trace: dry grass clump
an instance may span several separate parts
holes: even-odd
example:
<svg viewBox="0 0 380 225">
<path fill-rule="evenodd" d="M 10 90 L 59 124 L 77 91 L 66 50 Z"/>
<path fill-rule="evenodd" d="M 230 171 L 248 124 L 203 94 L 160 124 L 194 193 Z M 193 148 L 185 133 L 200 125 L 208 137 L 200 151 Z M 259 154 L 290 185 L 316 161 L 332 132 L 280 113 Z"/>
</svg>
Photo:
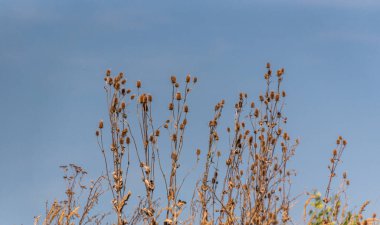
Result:
<svg viewBox="0 0 380 225">
<path fill-rule="evenodd" d="M 168 113 L 167 120 L 161 123 L 155 123 L 153 109 L 154 96 L 143 91 L 142 82 L 138 81 L 130 87 L 122 72 L 113 77 L 109 69 L 104 77 L 108 117 L 106 122 L 101 120 L 96 131 L 97 140 L 104 159 L 105 176 L 92 183 L 88 190 L 81 183 L 84 170 L 74 165 L 64 168 L 65 172 L 72 168 L 73 174 L 64 176 L 67 183 L 67 199 L 61 202 L 55 202 L 47 208 L 44 224 L 101 224 L 106 214 L 90 216 L 90 212 L 96 204 L 100 195 L 104 192 L 101 188 L 103 178 L 110 192 L 114 225 L 140 224 L 153 225 L 159 224 L 170 225 L 186 224 L 217 225 L 272 225 L 293 223 L 290 212 L 295 200 L 290 194 L 292 176 L 296 173 L 288 165 L 299 142 L 298 139 L 292 140 L 285 128 L 287 121 L 284 111 L 284 101 L 287 93 L 282 89 L 283 76 L 285 72 L 283 68 L 273 72 L 269 62 L 264 75 L 265 85 L 263 93 L 254 101 L 249 101 L 247 93 L 240 93 L 234 107 L 233 125 L 227 128 L 228 140 L 222 142 L 219 128 L 225 103 L 224 99 L 215 105 L 213 118 L 209 121 L 208 141 L 206 151 L 196 150 L 197 163 L 201 162 L 203 166 L 199 179 L 192 186 L 194 194 L 189 203 L 181 198 L 181 190 L 187 177 L 191 171 L 180 171 L 189 113 L 188 97 L 197 81 L 196 77 L 186 76 L 182 85 L 175 76 L 170 76 L 171 93 L 167 108 Z M 356 213 L 352 213 L 343 202 L 344 191 L 349 182 L 345 174 L 341 191 L 334 195 L 331 194 L 332 181 L 346 145 L 346 141 L 339 137 L 329 165 L 330 176 L 324 196 L 317 192 L 310 194 L 305 206 L 305 221 L 309 224 L 349 224 L 368 223 L 363 218 L 362 213 L 367 203 Z M 77 190 L 88 192 L 88 198 L 82 206 L 75 198 Z M 130 190 L 137 176 L 141 178 L 140 189 Z M 159 147 L 163 141 L 170 149 L 164 152 Z M 219 151 L 219 143 L 224 144 L 225 151 Z"/>
</svg>

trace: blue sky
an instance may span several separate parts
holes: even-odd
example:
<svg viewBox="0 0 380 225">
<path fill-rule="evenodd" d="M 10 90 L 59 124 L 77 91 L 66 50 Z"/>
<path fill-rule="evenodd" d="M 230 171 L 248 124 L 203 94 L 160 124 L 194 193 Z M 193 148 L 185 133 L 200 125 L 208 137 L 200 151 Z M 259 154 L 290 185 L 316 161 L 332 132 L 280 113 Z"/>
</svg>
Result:
<svg viewBox="0 0 380 225">
<path fill-rule="evenodd" d="M 300 137 L 301 141 L 292 165 L 299 172 L 294 181 L 294 192 L 298 193 L 315 188 L 321 189 L 327 180 L 327 168 L 328 158 L 338 135 L 343 135 L 349 143 L 340 169 L 348 171 L 352 184 L 349 191 L 353 205 L 358 205 L 365 200 L 372 199 L 370 211 L 380 211 L 379 177 L 380 139 L 379 65 L 380 57 L 380 3 L 373 1 L 336 0 L 282 1 L 250 1 L 246 0 L 226 1 L 108 1 L 94 0 L 36 1 L 0 0 L 0 116 L 1 120 L 0 139 L 0 224 L 31 224 L 34 216 L 43 212 L 45 200 L 52 200 L 63 191 L 59 165 L 75 162 L 87 168 L 92 176 L 98 175 L 103 169 L 102 159 L 94 135 L 98 120 L 105 117 L 105 101 L 102 76 L 108 67 L 115 72 L 125 72 L 131 82 L 141 79 L 145 89 L 156 96 L 159 116 L 165 111 L 159 109 L 168 93 L 170 75 L 184 76 L 188 73 L 198 76 L 199 82 L 190 101 L 192 106 L 189 139 L 200 140 L 200 143 L 189 143 L 188 149 L 207 146 L 202 135 L 207 133 L 207 122 L 211 116 L 212 105 L 224 97 L 227 102 L 225 124 L 232 120 L 232 104 L 240 90 L 247 92 L 250 96 L 259 94 L 264 83 L 262 77 L 267 60 L 275 67 L 286 67 L 285 86 L 288 93 L 286 109 L 289 120 L 288 129 L 293 137 Z M 299 209 L 304 204 L 300 198 Z"/>
</svg>

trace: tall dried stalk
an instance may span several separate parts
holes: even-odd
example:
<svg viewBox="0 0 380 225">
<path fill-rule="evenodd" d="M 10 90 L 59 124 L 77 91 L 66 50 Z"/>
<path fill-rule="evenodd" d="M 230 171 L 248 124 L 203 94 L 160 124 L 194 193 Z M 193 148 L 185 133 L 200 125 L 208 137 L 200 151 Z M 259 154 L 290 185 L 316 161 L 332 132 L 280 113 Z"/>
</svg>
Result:
<svg viewBox="0 0 380 225">
<path fill-rule="evenodd" d="M 230 136 L 226 163 L 226 167 L 221 169 L 216 164 L 212 177 L 210 177 L 210 165 L 215 164 L 215 155 L 220 155 L 214 146 L 219 139 L 217 132 L 218 121 L 223 107 L 223 100 L 215 108 L 215 117 L 209 122 L 210 128 L 209 146 L 202 181 L 198 187 L 199 201 L 201 205 L 200 224 L 276 224 L 280 222 L 285 224 L 290 220 L 289 213 L 291 200 L 289 195 L 290 187 L 290 177 L 292 173 L 287 167 L 287 163 L 294 153 L 298 140 L 292 145 L 288 134 L 284 130 L 284 125 L 286 121 L 282 111 L 284 103 L 285 93 L 281 88 L 282 77 L 284 73 L 283 69 L 278 70 L 275 79 L 268 63 L 267 72 L 264 76 L 266 83 L 266 89 L 265 94 L 258 97 L 260 102 L 258 106 L 253 102 L 248 104 L 247 93 L 240 93 L 238 101 L 235 105 L 235 115 L 233 129 L 226 129 Z M 220 182 L 221 188 L 217 189 Z M 219 175 L 222 171 L 224 175 Z"/>
<path fill-rule="evenodd" d="M 138 161 L 145 190 L 145 195 L 138 208 L 138 216 L 141 217 L 144 224 L 157 224 L 157 221 L 162 211 L 166 211 L 165 224 L 176 224 L 179 216 L 183 209 L 184 201 L 178 199 L 181 186 L 183 182 L 177 175 L 177 171 L 179 167 L 179 160 L 183 147 L 185 130 L 187 123 L 187 116 L 189 108 L 186 102 L 192 87 L 196 82 L 197 78 L 191 79 L 190 75 L 186 75 L 185 85 L 182 91 L 174 76 L 171 77 L 172 89 L 171 99 L 169 104 L 170 118 L 162 125 L 156 129 L 154 123 L 152 112 L 152 95 L 146 93 L 142 93 L 141 88 L 142 84 L 140 80 L 136 82 L 137 93 L 133 95 L 131 90 L 124 87 L 126 80 L 122 73 L 114 77 L 111 77 L 111 72 L 107 71 L 105 79 L 109 116 L 111 136 L 111 146 L 109 151 L 106 150 L 103 143 L 103 120 L 99 124 L 99 128 L 96 133 L 99 145 L 104 157 L 106 173 L 110 174 L 112 168 L 112 178 L 108 174 L 107 178 L 113 197 L 113 203 L 118 225 L 130 224 L 135 223 L 140 220 L 128 221 L 125 215 L 125 207 L 131 195 L 131 191 L 125 194 L 127 185 L 127 179 L 130 162 L 131 147 L 133 149 Z M 171 148 L 170 156 L 171 164 L 171 170 L 167 172 L 161 162 L 160 155 L 158 148 L 158 140 L 162 129 L 167 130 L 170 138 Z M 157 202 L 154 196 L 154 192 L 156 185 L 156 162 L 158 162 L 160 171 L 164 181 L 166 192 L 167 206 L 158 208 Z M 134 123 L 129 115 L 134 100 L 136 100 L 136 107 L 137 123 Z M 108 159 L 109 152 L 111 152 L 111 160 Z M 114 166 L 109 168 L 109 163 Z M 122 172 L 125 167 L 125 174 Z"/>
</svg>

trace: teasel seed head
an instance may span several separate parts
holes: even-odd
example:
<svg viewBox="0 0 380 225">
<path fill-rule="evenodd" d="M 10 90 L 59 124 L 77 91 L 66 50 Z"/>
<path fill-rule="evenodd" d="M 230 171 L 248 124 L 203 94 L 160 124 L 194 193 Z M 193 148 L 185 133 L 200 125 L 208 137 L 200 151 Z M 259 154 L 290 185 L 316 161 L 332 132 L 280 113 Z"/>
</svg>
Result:
<svg viewBox="0 0 380 225">
<path fill-rule="evenodd" d="M 189 83 L 191 81 L 191 77 L 190 74 L 187 74 L 186 79 L 186 83 Z"/>
<path fill-rule="evenodd" d="M 201 153 L 201 150 L 199 149 L 196 150 L 196 154 L 198 157 Z"/>
<path fill-rule="evenodd" d="M 126 128 L 124 129 L 123 130 L 121 136 L 124 137 L 125 137 L 128 132 L 128 129 Z"/>
<path fill-rule="evenodd" d="M 170 111 L 174 109 L 174 104 L 173 103 L 169 103 L 168 109 L 170 110 Z"/>
<path fill-rule="evenodd" d="M 139 79 L 136 83 L 136 87 L 139 88 L 141 88 L 141 81 Z"/>
<path fill-rule="evenodd" d="M 111 75 L 111 70 L 109 68 L 106 72 L 106 75 L 107 77 Z"/>
<path fill-rule="evenodd" d="M 176 83 L 174 84 L 177 89 L 179 87 L 179 83 Z"/>
<path fill-rule="evenodd" d="M 96 136 L 98 136 L 100 135 L 100 131 L 98 130 L 96 130 L 96 134 L 95 132 Z"/>
<path fill-rule="evenodd" d="M 280 94 L 278 92 L 275 96 L 275 101 L 279 101 L 280 97 Z"/>
<path fill-rule="evenodd" d="M 176 76 L 172 75 L 174 76 L 171 76 L 171 83 L 174 84 L 176 83 Z"/>
<path fill-rule="evenodd" d="M 187 113 L 189 112 L 189 108 L 188 105 L 184 105 L 184 112 Z"/>
<path fill-rule="evenodd" d="M 181 94 L 182 93 L 178 92 L 176 94 L 176 100 L 180 101 L 182 98 Z"/>
<path fill-rule="evenodd" d="M 254 114 L 255 117 L 257 118 L 259 115 L 259 111 L 256 107 Z"/>
<path fill-rule="evenodd" d="M 195 78 L 194 76 L 193 81 L 194 84 L 197 83 L 198 78 L 196 76 Z"/>
<path fill-rule="evenodd" d="M 99 129 L 102 129 L 104 125 L 103 122 L 103 120 L 100 120 L 99 124 L 98 128 L 99 126 Z"/>
<path fill-rule="evenodd" d="M 274 91 L 271 91 L 270 94 L 270 99 L 274 100 L 273 99 L 275 98 L 275 94 Z"/>
<path fill-rule="evenodd" d="M 266 67 L 268 70 L 271 66 L 269 62 L 266 64 Z"/>
</svg>

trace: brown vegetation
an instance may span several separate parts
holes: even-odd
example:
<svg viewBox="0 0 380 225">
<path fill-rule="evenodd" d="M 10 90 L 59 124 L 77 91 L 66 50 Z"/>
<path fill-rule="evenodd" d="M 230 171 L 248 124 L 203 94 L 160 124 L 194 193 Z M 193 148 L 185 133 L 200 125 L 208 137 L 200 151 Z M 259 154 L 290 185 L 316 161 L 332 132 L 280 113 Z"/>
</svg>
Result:
<svg viewBox="0 0 380 225">
<path fill-rule="evenodd" d="M 177 173 L 182 168 L 179 163 L 183 152 L 187 125 L 187 116 L 190 111 L 188 97 L 197 81 L 196 77 L 186 76 L 184 83 L 180 85 L 175 76 L 170 77 L 171 95 L 168 104 L 168 119 L 162 123 L 156 123 L 152 110 L 153 96 L 142 91 L 142 81 L 137 81 L 134 88 L 127 88 L 127 81 L 123 73 L 113 76 L 109 70 L 104 77 L 107 103 L 108 117 L 107 123 L 101 120 L 96 131 L 97 140 L 104 159 L 105 175 L 93 182 L 89 188 L 81 184 L 86 171 L 74 165 L 64 168 L 65 172 L 72 170 L 72 174 L 64 175 L 67 182 L 66 200 L 47 205 L 47 210 L 43 224 L 101 224 L 107 213 L 91 215 L 92 210 L 103 191 L 101 184 L 103 179 L 110 193 L 113 210 L 107 220 L 111 220 L 118 225 L 135 224 L 164 225 L 179 224 L 223 225 L 242 224 L 272 225 L 293 223 L 290 212 L 295 200 L 290 194 L 291 179 L 295 172 L 288 165 L 298 144 L 298 140 L 292 140 L 285 128 L 287 118 L 284 113 L 284 102 L 286 94 L 282 87 L 284 68 L 273 72 L 268 62 L 264 76 L 265 86 L 263 93 L 254 101 L 250 101 L 247 93 L 240 93 L 235 104 L 234 123 L 227 130 L 229 138 L 223 152 L 219 151 L 217 145 L 220 140 L 220 120 L 225 106 L 223 99 L 215 105 L 214 114 L 209 123 L 208 147 L 205 151 L 195 150 L 197 161 L 202 163 L 202 173 L 198 174 L 199 180 L 194 183 L 194 195 L 187 201 L 182 200 L 181 189 L 189 171 Z M 330 175 L 324 196 L 317 192 L 310 194 L 305 204 L 305 223 L 310 224 L 366 224 L 376 222 L 376 215 L 367 220 L 363 219 L 363 210 L 368 205 L 367 201 L 357 213 L 349 211 L 347 204 L 343 204 L 344 189 L 350 184 L 345 173 L 341 189 L 332 195 L 332 181 L 336 175 L 336 169 L 347 143 L 343 138 L 339 137 L 331 158 L 329 167 Z M 130 176 L 141 177 L 141 186 L 144 190 L 142 196 L 138 197 L 130 187 Z M 159 151 L 159 141 L 166 141 L 163 132 L 167 135 L 170 146 L 170 152 Z M 75 197 L 76 191 L 85 191 L 88 195 L 87 201 L 81 205 Z M 130 174 L 131 165 L 139 168 L 140 174 Z M 111 143 L 105 143 L 108 136 Z M 133 206 L 129 202 L 138 202 Z M 40 221 L 37 217 L 35 223 Z"/>
</svg>

